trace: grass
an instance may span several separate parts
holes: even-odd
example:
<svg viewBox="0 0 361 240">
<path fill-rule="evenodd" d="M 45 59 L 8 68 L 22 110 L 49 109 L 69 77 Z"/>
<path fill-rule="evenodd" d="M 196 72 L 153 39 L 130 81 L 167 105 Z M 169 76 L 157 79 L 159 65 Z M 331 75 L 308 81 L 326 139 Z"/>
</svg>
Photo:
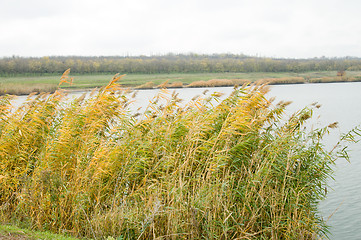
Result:
<svg viewBox="0 0 361 240">
<path fill-rule="evenodd" d="M 58 85 L 56 84 L 50 84 L 44 83 L 46 84 L 37 83 L 39 84 L 33 84 L 19 83 L 17 84 L 13 83 L 3 84 L 5 83 L 0 83 L 0 95 L 7 95 L 5 94 L 13 95 L 28 95 L 29 93 L 36 92 L 53 92 L 58 89 Z"/>
<path fill-rule="evenodd" d="M 329 77 L 313 78 L 309 79 L 309 82 L 312 83 L 325 83 L 342 82 L 350 82 L 361 81 L 361 76 L 350 77 L 344 76 L 346 77 L 341 77 L 341 76 L 339 77 Z"/>
<path fill-rule="evenodd" d="M 56 233 L 68 233 L 78 237 L 98 239 L 105 238 L 134 239 L 312 239 L 327 234 L 327 226 L 317 211 L 317 203 L 325 197 L 326 180 L 332 173 L 331 167 L 339 156 L 348 158 L 340 142 L 331 152 L 323 147 L 322 138 L 335 124 L 319 129 L 305 130 L 305 122 L 311 118 L 316 105 L 307 107 L 288 117 L 282 115 L 288 103 L 274 103 L 265 97 L 267 85 L 243 85 L 222 101 L 218 93 L 196 97 L 188 103 L 182 104 L 176 94 L 164 89 L 154 98 L 145 111 L 135 114 L 128 109 L 133 97 L 118 84 L 119 77 L 114 77 L 112 81 L 103 88 L 87 97 L 83 96 L 69 104 L 63 104 L 64 92 L 60 91 L 30 97 L 22 107 L 13 111 L 8 96 L 0 97 L 0 221 L 19 224 L 32 229 L 47 230 Z M 71 82 L 66 72 L 60 82 Z"/>
<path fill-rule="evenodd" d="M 184 74 L 186 73 L 172 74 L 130 74 L 122 78 L 121 84 L 125 86 L 130 86 L 134 87 L 142 85 L 152 81 L 155 87 L 167 81 L 169 85 L 174 84 L 176 85 L 172 86 L 167 87 L 178 87 L 196 82 L 208 81 L 213 79 L 214 81 L 223 79 L 223 81 L 230 80 L 234 81 L 237 79 L 246 79 L 252 82 L 261 79 L 272 79 L 276 78 L 283 79 L 292 79 L 301 78 L 305 79 L 305 82 L 320 82 L 316 79 L 329 78 L 333 78 L 337 75 L 337 71 L 330 71 L 326 72 L 317 72 L 295 73 L 288 72 L 284 73 L 204 73 Z M 37 90 L 46 92 L 57 87 L 58 83 L 58 76 L 41 76 L 37 77 L 0 77 L 0 94 L 9 93 L 18 95 L 19 94 L 27 94 Z M 104 86 L 113 75 L 76 75 L 77 81 L 72 85 L 63 86 L 64 88 L 77 89 L 82 89 L 100 87 Z M 347 71 L 347 77 L 350 78 L 360 79 L 361 73 L 360 71 Z"/>
<path fill-rule="evenodd" d="M 36 240 L 34 239 L 41 240 L 76 240 L 76 238 L 64 236 L 65 235 L 56 234 L 48 232 L 32 231 L 28 229 L 20 228 L 15 226 L 9 225 L 0 225 L 0 239 L 9 239 L 9 240 L 13 239 Z"/>
<path fill-rule="evenodd" d="M 187 85 L 187 87 L 223 87 L 228 86 L 241 85 L 245 84 L 250 83 L 250 80 L 244 79 L 211 79 L 207 81 L 195 81 Z"/>
<path fill-rule="evenodd" d="M 261 83 L 266 84 L 264 83 L 276 85 L 277 84 L 301 84 L 306 83 L 306 82 L 305 78 L 301 77 L 284 77 L 280 78 L 266 78 L 258 80 Z"/>
<path fill-rule="evenodd" d="M 147 89 L 154 88 L 154 83 L 152 82 L 147 82 L 147 83 L 134 87 L 137 89 Z"/>
</svg>

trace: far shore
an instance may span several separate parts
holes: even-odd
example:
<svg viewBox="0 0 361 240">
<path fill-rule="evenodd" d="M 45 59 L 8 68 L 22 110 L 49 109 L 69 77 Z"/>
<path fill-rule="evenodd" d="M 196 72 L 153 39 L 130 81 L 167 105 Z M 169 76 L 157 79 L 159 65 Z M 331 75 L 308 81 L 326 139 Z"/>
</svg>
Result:
<svg viewBox="0 0 361 240">
<path fill-rule="evenodd" d="M 353 82 L 361 82 L 361 72 L 357 71 L 353 72 L 347 72 L 347 75 L 341 76 L 337 76 L 337 72 L 331 71 L 325 72 L 291 73 L 200 73 L 188 74 L 184 73 L 174 74 L 155 74 L 151 75 L 137 74 L 126 75 L 119 80 L 119 84 L 123 87 L 135 90 L 159 89 L 164 88 L 172 89 L 189 88 L 222 87 L 231 87 L 236 85 L 251 84 L 255 83 L 262 84 L 276 85 L 297 84 L 328 83 Z M 10 77 L 6 78 L 0 77 L 0 95 L 29 95 L 30 93 L 55 92 L 59 87 L 59 76 L 41 76 L 37 77 Z M 114 75 L 99 75 L 95 76 L 85 75 L 74 77 L 74 84 L 62 84 L 60 88 L 72 91 L 86 91 L 105 86 L 111 80 Z"/>
</svg>

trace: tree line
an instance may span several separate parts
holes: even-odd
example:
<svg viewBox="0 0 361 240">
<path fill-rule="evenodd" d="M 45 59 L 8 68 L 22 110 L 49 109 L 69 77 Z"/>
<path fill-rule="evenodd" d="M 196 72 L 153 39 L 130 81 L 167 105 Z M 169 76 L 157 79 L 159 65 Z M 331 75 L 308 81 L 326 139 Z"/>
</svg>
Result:
<svg viewBox="0 0 361 240">
<path fill-rule="evenodd" d="M 70 67 L 72 73 L 83 74 L 129 73 L 147 74 L 166 73 L 204 73 L 208 72 L 212 73 L 217 72 L 293 72 L 324 71 L 361 70 L 361 58 L 352 57 L 334 58 L 290 59 L 283 59 L 260 57 L 253 57 L 240 54 L 214 54 L 210 55 L 198 54 L 169 54 L 160 56 L 129 56 L 93 57 L 71 56 L 21 57 L 16 56 L 0 58 L 0 76 L 24 75 L 60 74 Z"/>
</svg>

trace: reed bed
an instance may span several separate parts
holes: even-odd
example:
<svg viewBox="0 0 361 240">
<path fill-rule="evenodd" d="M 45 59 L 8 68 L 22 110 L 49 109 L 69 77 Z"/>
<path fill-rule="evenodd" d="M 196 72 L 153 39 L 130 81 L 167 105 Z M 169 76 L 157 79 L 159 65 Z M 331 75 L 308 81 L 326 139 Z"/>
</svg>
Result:
<svg viewBox="0 0 361 240">
<path fill-rule="evenodd" d="M 354 82 L 361 81 L 361 78 L 356 76 L 357 77 L 336 76 L 338 77 L 331 77 L 313 78 L 309 79 L 309 82 L 312 83 L 325 83 L 342 82 Z"/>
<path fill-rule="evenodd" d="M 277 85 L 278 84 L 302 84 L 306 82 L 304 78 L 302 77 L 285 77 L 281 78 L 268 78 L 260 79 L 259 78 L 258 83 L 263 84 Z"/>
<path fill-rule="evenodd" d="M 136 87 L 134 88 L 137 89 L 153 89 L 155 85 L 154 82 L 150 82 L 152 81 L 148 82 L 147 82 L 143 84 Z"/>
<path fill-rule="evenodd" d="M 245 84 L 250 83 L 250 80 L 244 79 L 211 79 L 207 81 L 197 81 L 190 83 L 187 87 L 224 87 L 228 86 L 241 85 Z"/>
<path fill-rule="evenodd" d="M 12 83 L 2 84 L 0 82 L 0 95 L 7 95 L 5 94 L 14 95 L 28 95 L 29 93 L 36 92 L 40 93 L 41 92 L 55 92 L 58 86 L 55 84 L 10 84 Z"/>
<path fill-rule="evenodd" d="M 179 81 L 173 82 L 172 83 L 168 83 L 168 81 L 167 81 L 163 83 L 158 85 L 157 88 L 161 88 L 159 89 L 166 88 L 183 88 L 183 83 Z"/>
<path fill-rule="evenodd" d="M 144 112 L 133 114 L 129 109 L 132 99 L 117 83 L 120 77 L 115 77 L 108 85 L 86 97 L 84 96 L 64 105 L 65 92 L 59 90 L 52 94 L 43 94 L 30 97 L 22 107 L 12 112 L 9 96 L 0 97 L 0 215 L 3 222 L 20 223 L 31 228 L 69 234 L 79 237 L 98 239 L 108 238 L 127 239 L 313 239 L 327 233 L 327 226 L 317 212 L 317 203 L 325 197 L 325 182 L 332 172 L 331 167 L 338 154 L 334 151 L 327 151 L 322 144 L 322 138 L 334 125 L 320 129 L 304 131 L 304 123 L 312 116 L 313 106 L 303 109 L 287 118 L 282 114 L 288 103 L 281 102 L 276 105 L 266 98 L 267 87 L 263 85 L 241 86 L 222 102 L 217 93 L 207 97 L 197 97 L 188 103 L 181 105 L 177 94 L 162 89 Z M 68 82 L 66 73 L 62 78 L 62 82 Z"/>
<path fill-rule="evenodd" d="M 183 83 L 179 81 L 177 81 L 172 83 L 171 83 L 166 87 L 171 88 L 183 88 Z"/>
</svg>

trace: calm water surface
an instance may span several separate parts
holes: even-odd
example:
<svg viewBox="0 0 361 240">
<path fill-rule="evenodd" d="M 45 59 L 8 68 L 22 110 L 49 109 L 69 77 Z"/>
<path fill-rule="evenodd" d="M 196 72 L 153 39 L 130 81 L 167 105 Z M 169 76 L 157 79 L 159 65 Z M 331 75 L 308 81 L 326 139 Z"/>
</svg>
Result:
<svg viewBox="0 0 361 240">
<path fill-rule="evenodd" d="M 315 127 L 322 127 L 334 122 L 339 122 L 339 129 L 334 130 L 326 140 L 326 144 L 330 149 L 336 143 L 340 134 L 348 131 L 356 126 L 361 125 L 361 83 L 333 83 L 331 84 L 314 84 L 286 85 L 272 86 L 269 96 L 275 96 L 277 100 L 290 100 L 294 102 L 289 107 L 287 112 L 290 114 L 314 102 L 320 103 L 322 107 L 314 113 L 313 121 L 310 124 Z M 351 162 L 342 159 L 337 161 L 335 169 L 334 180 L 330 179 L 327 199 L 319 204 L 319 209 L 320 213 L 325 219 L 329 218 L 328 223 L 330 225 L 331 239 L 345 239 L 352 240 L 361 239 L 361 162 L 361 142 L 350 146 L 351 154 L 350 152 Z M 133 108 L 145 107 L 159 90 L 141 90 L 137 95 Z M 199 89 L 182 89 L 176 90 L 181 98 L 187 102 L 196 95 L 200 95 L 206 89 L 203 88 Z M 226 95 L 232 92 L 233 88 L 207 88 L 211 92 L 224 92 Z M 17 105 L 24 101 L 27 97 L 18 97 L 14 105 Z M 70 94 L 68 98 L 73 98 L 81 95 L 81 92 Z"/>
<path fill-rule="evenodd" d="M 294 101 L 293 107 L 291 104 L 292 110 L 300 108 L 315 101 L 323 105 L 320 109 L 315 116 L 320 115 L 320 119 L 314 123 L 318 126 L 324 126 L 335 121 L 339 122 L 340 129 L 330 135 L 326 142 L 330 148 L 335 144 L 340 133 L 344 133 L 361 124 L 361 83 L 333 83 L 331 84 L 313 84 L 282 86 L 275 86 L 270 93 L 280 99 L 285 99 Z M 331 239 L 356 239 L 361 239 L 361 171 L 361 142 L 359 143 L 350 145 L 350 163 L 342 159 L 337 161 L 335 169 L 334 180 L 329 179 L 329 184 L 332 189 L 328 193 L 327 199 L 319 204 L 319 210 L 326 220 L 329 216 L 328 224 L 330 225 Z"/>
</svg>

